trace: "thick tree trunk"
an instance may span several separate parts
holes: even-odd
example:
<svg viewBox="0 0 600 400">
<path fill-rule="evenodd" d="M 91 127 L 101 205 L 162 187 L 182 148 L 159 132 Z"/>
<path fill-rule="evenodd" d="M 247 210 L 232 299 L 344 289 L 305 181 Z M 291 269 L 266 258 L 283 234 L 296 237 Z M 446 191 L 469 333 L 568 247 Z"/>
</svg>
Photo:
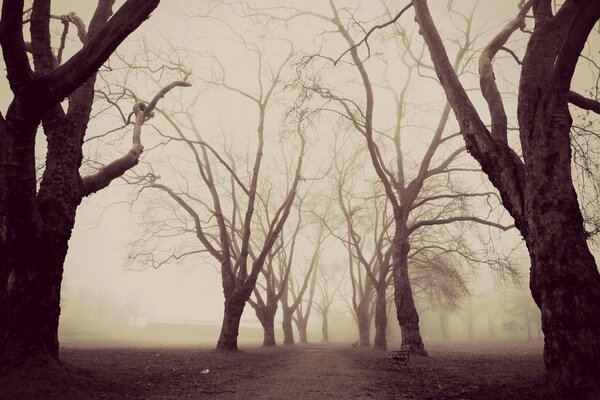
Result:
<svg viewBox="0 0 600 400">
<path fill-rule="evenodd" d="M 294 345 L 295 343 L 293 327 L 292 316 L 292 311 L 284 306 L 283 307 L 283 311 L 282 328 L 284 335 L 284 345 Z"/>
<path fill-rule="evenodd" d="M 8 147 L 1 149 L 0 169 L 4 170 L 1 195 L 6 201 L 0 204 L 0 323 L 0 359 L 5 360 L 4 365 L 37 362 L 41 359 L 58 359 L 59 352 L 58 337 L 58 326 L 60 311 L 60 294 L 64 260 L 75 219 L 76 209 L 80 201 L 80 181 L 78 170 L 81 160 L 81 139 L 71 122 L 65 117 L 60 107 L 47 112 L 43 127 L 48 135 L 48 155 L 45 172 L 37 194 L 36 187 L 34 154 L 35 122 L 8 123 L 7 129 L 0 133 L 3 137 L 2 145 Z M 19 115 L 12 112 L 17 106 L 12 104 L 8 116 L 12 120 L 18 120 Z M 15 194 L 8 192 L 9 187 L 19 192 Z"/>
<path fill-rule="evenodd" d="M 276 342 L 274 330 L 274 320 L 277 308 L 270 307 L 266 306 L 268 307 L 263 307 L 259 310 L 255 310 L 258 318 L 263 328 L 263 346 L 275 346 Z"/>
<path fill-rule="evenodd" d="M 359 342 L 358 347 L 370 347 L 371 343 L 370 342 L 370 330 L 371 322 L 368 316 L 368 312 L 361 309 L 357 315 L 357 322 L 359 334 Z"/>
<path fill-rule="evenodd" d="M 583 220 L 572 181 L 571 170 L 570 129 L 572 121 L 566 104 L 549 92 L 547 103 L 540 100 L 533 129 L 535 152 L 531 145 L 524 147 L 525 160 L 528 165 L 527 176 L 528 187 L 525 194 L 526 222 L 522 230 L 531 258 L 530 287 L 535 301 L 541 311 L 542 327 L 545 337 L 544 359 L 550 378 L 565 395 L 594 398 L 600 395 L 600 305 L 600 277 L 594 258 L 588 248 Z"/>
<path fill-rule="evenodd" d="M 528 243 L 532 260 L 531 279 L 530 285 L 534 298 L 542 312 L 542 329 L 544 333 L 544 360 L 551 379 L 557 383 L 563 394 L 576 398 L 592 398 L 600 393 L 600 319 L 597 312 L 600 308 L 600 284 L 593 257 L 588 250 L 584 240 L 581 236 L 568 235 L 568 231 L 562 236 L 562 240 L 554 242 Z"/>
<path fill-rule="evenodd" d="M 302 318 L 301 318 L 296 321 L 296 325 L 298 330 L 299 336 L 299 343 L 302 344 L 306 344 L 308 343 L 307 330 L 307 321 Z"/>
<path fill-rule="evenodd" d="M 236 294 L 230 296 L 230 298 L 225 300 L 224 315 L 219 339 L 217 345 L 217 350 L 238 351 L 237 341 L 241 317 L 245 306 L 246 300 L 242 297 Z"/>
<path fill-rule="evenodd" d="M 408 273 L 408 255 L 410 247 L 408 241 L 404 232 L 406 228 L 402 227 L 402 223 L 397 221 L 393 246 L 393 250 L 394 298 L 397 311 L 397 317 L 401 329 L 403 345 L 412 344 L 412 351 L 418 354 L 427 355 L 423 341 L 420 334 L 418 313 L 415 306 Z"/>
<path fill-rule="evenodd" d="M 263 346 L 276 346 L 276 342 L 273 322 L 270 322 L 272 323 L 263 326 L 264 334 L 263 342 Z"/>
<path fill-rule="evenodd" d="M 376 300 L 375 319 L 375 329 L 374 348 L 378 350 L 387 350 L 387 313 L 387 306 L 385 288 L 380 288 L 377 292 Z"/>
<path fill-rule="evenodd" d="M 45 359 L 58 359 L 59 354 L 58 331 L 58 326 L 60 311 L 60 287 L 62 276 L 62 261 L 58 262 L 40 264 L 38 260 L 33 260 L 26 256 L 13 265 L 14 269 L 8 278 L 5 301 L 2 307 L 6 307 L 2 314 L 3 335 L 0 339 L 0 357 L 3 361 L 3 366 L 15 365 L 31 360 L 35 362 Z"/>
</svg>

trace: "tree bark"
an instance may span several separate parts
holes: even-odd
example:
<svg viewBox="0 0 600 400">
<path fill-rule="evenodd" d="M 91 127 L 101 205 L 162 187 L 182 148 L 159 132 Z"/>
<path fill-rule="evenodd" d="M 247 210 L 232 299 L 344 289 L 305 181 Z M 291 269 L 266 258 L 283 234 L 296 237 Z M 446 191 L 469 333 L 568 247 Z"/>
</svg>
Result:
<svg viewBox="0 0 600 400">
<path fill-rule="evenodd" d="M 124 39 L 139 26 L 158 5 L 159 0 L 146 1 L 128 0 L 107 24 L 108 19 L 112 13 L 112 1 L 100 1 L 86 37 L 86 45 L 65 64 L 54 68 L 50 40 L 49 24 L 50 2 L 34 2 L 31 17 L 31 37 L 35 76 L 31 69 L 23 37 L 23 1 L 3 5 L 0 26 L 0 39 L 9 82 L 14 95 L 5 119 L 0 115 L 0 357 L 3 361 L 3 366 L 34 363 L 42 359 L 58 359 L 59 349 L 57 334 L 60 311 L 60 292 L 64 261 L 75 220 L 75 212 L 82 198 L 80 168 L 82 157 L 82 145 L 91 109 L 95 73 Z M 44 172 L 38 189 L 35 160 L 35 145 L 37 129 L 42 121 L 48 145 Z M 69 95 L 69 107 L 66 113 L 58 103 Z"/>
<path fill-rule="evenodd" d="M 284 304 L 282 308 L 283 309 L 282 328 L 284 335 L 284 345 L 294 345 L 295 343 L 293 327 L 292 320 L 292 310 L 287 307 Z"/>
<path fill-rule="evenodd" d="M 256 308 L 255 309 L 256 314 L 263 328 L 263 346 L 275 346 L 276 342 L 274 330 L 274 320 L 277 309 L 278 308 L 268 307 L 269 306 L 263 307 L 258 306 L 260 307 L 260 309 Z"/>
<path fill-rule="evenodd" d="M 371 343 L 370 342 L 370 333 L 371 321 L 368 314 L 368 310 L 364 310 L 367 308 L 363 306 L 358 310 L 357 317 L 357 322 L 359 334 L 359 342 L 358 347 L 370 347 Z"/>
<path fill-rule="evenodd" d="M 241 318 L 245 305 L 246 301 L 243 297 L 236 293 L 228 297 L 225 301 L 223 321 L 220 334 L 217 345 L 217 350 L 232 351 L 237 351 L 238 349 L 237 340 L 239 332 L 239 327 Z"/>
<path fill-rule="evenodd" d="M 301 318 L 296 321 L 296 325 L 298 330 L 299 336 L 299 343 L 302 344 L 308 344 L 307 327 L 307 322 L 308 321 L 303 318 Z"/>
<path fill-rule="evenodd" d="M 377 350 L 387 350 L 387 305 L 385 289 L 380 287 L 376 292 L 375 326 L 375 330 L 374 347 Z"/>
<path fill-rule="evenodd" d="M 600 285 L 597 278 L 594 261 L 581 235 L 578 237 L 565 233 L 560 241 L 547 240 L 540 244 L 528 244 L 532 260 L 530 287 L 535 300 L 542 312 L 542 329 L 544 333 L 544 360 L 551 380 L 558 383 L 559 389 L 567 395 L 578 395 L 584 399 L 587 393 L 600 394 L 600 323 L 597 312 L 600 308 Z M 562 227 L 569 232 L 569 225 Z"/>
<path fill-rule="evenodd" d="M 394 293 L 394 298 L 397 311 L 397 317 L 401 329 L 403 345 L 412 344 L 412 351 L 417 354 L 428 355 L 420 334 L 419 323 L 419 316 L 415 306 L 410 282 L 408 272 L 408 255 L 410 248 L 405 232 L 406 228 L 402 226 L 402 222 L 396 221 L 396 226 L 393 244 L 393 276 L 395 292 Z"/>
</svg>

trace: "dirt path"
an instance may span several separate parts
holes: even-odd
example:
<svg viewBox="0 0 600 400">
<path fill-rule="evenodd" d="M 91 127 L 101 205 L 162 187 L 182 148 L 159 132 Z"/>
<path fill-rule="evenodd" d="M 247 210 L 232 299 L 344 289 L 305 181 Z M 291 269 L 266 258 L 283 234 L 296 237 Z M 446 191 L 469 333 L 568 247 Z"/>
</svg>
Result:
<svg viewBox="0 0 600 400">
<path fill-rule="evenodd" d="M 295 351 L 285 367 L 265 374 L 260 374 L 260 366 L 256 366 L 259 372 L 255 379 L 239 382 L 235 387 L 235 392 L 218 398 L 223 399 L 257 399 L 261 400 L 274 399 L 329 399 L 333 398 L 344 399 L 369 399 L 375 396 L 368 391 L 370 385 L 369 376 L 354 363 L 346 354 L 338 349 L 314 348 L 302 348 Z"/>
<path fill-rule="evenodd" d="M 528 344 L 430 346 L 431 357 L 411 357 L 408 367 L 397 368 L 386 362 L 384 354 L 367 349 L 356 349 L 347 344 L 324 347 L 319 345 L 269 348 L 254 348 L 235 353 L 225 353 L 203 348 L 65 348 L 62 352 L 63 367 L 41 365 L 37 368 L 2 372 L 0 364 L 0 399 L 23 400 L 57 399 L 66 400 L 178 400 L 184 399 L 249 400 L 281 399 L 300 400 L 324 399 L 431 400 L 546 400 L 541 347 Z"/>
</svg>

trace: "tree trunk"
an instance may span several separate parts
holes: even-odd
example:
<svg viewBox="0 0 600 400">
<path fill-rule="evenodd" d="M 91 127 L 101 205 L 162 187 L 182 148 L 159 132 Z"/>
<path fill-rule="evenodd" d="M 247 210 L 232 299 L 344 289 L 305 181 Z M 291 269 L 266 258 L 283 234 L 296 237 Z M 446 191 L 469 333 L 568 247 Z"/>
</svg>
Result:
<svg viewBox="0 0 600 400">
<path fill-rule="evenodd" d="M 245 306 L 246 301 L 240 296 L 236 294 L 231 294 L 229 299 L 225 300 L 224 314 L 222 326 L 217 345 L 217 350 L 238 351 L 237 341 L 241 317 Z"/>
<path fill-rule="evenodd" d="M 397 313 L 397 317 L 401 329 L 403 345 L 411 344 L 413 352 L 426 356 L 427 354 L 425 347 L 420 334 L 418 313 L 415 306 L 408 273 L 408 255 L 410 247 L 408 241 L 404 232 L 407 228 L 401 226 L 401 222 L 396 221 L 396 227 L 393 245 L 394 247 L 393 251 L 394 297 Z"/>
<path fill-rule="evenodd" d="M 362 309 L 367 307 L 362 307 L 357 314 L 357 322 L 359 333 L 359 347 L 370 347 L 370 320 L 368 316 L 368 311 L 365 311 Z"/>
<path fill-rule="evenodd" d="M 267 303 L 263 308 L 259 304 L 255 304 L 255 312 L 263 328 L 263 346 L 275 346 L 276 344 L 274 329 L 274 320 L 277 309 L 271 306 Z"/>
<path fill-rule="evenodd" d="M 291 309 L 287 308 L 288 307 L 282 306 L 283 312 L 282 328 L 284 335 L 284 345 L 294 345 L 295 343 L 293 327 L 292 322 L 292 313 Z"/>
<path fill-rule="evenodd" d="M 306 320 L 302 318 L 298 318 L 296 322 L 297 330 L 298 328 L 299 338 L 299 343 L 302 344 L 306 344 L 308 343 L 307 332 L 307 320 Z"/>
<path fill-rule="evenodd" d="M 25 251 L 21 260 L 13 264 L 13 269 L 9 276 L 3 305 L 4 309 L 1 320 L 3 326 L 0 351 L 0 357 L 3 361 L 3 366 L 15 365 L 30 360 L 58 359 L 59 354 L 58 331 L 58 326 L 60 311 L 60 287 L 62 276 L 62 262 L 39 264 L 39 260 L 32 260 Z"/>
<path fill-rule="evenodd" d="M 376 298 L 375 323 L 375 329 L 374 348 L 378 350 L 387 350 L 387 338 L 386 334 L 387 328 L 387 306 L 385 288 L 378 288 Z"/>
<path fill-rule="evenodd" d="M 48 112 L 43 128 L 48 136 L 48 154 L 45 171 L 39 189 L 36 194 L 34 151 L 35 128 L 37 124 L 21 121 L 0 133 L 3 137 L 2 144 L 10 147 L 1 149 L 0 167 L 4 172 L 0 198 L 7 200 L 0 205 L 0 310 L 0 359 L 5 360 L 5 365 L 48 359 L 59 359 L 58 328 L 60 309 L 60 295 L 63 267 L 74 222 L 76 210 L 81 198 L 79 193 L 80 181 L 78 170 L 81 160 L 80 137 L 74 128 L 74 124 L 65 117 L 59 106 Z M 7 116 L 12 120 L 14 116 L 14 103 Z M 8 188 L 15 188 L 19 193 L 7 193 Z"/>
<path fill-rule="evenodd" d="M 544 360 L 550 379 L 564 398 L 600 398 L 600 280 L 597 266 L 586 242 L 587 237 L 572 178 L 571 135 L 572 119 L 569 112 L 569 89 L 577 61 L 600 14 L 598 1 L 567 2 L 553 18 L 549 1 L 535 3 L 536 25 L 522 61 L 517 110 L 522 159 L 506 144 L 506 132 L 501 130 L 491 135 L 473 106 L 450 63 L 425 1 L 412 1 L 417 20 L 430 52 L 437 74 L 456 115 L 469 153 L 476 158 L 502 197 L 503 203 L 515 220 L 515 224 L 526 242 L 531 260 L 530 289 L 542 315 L 542 329 L 545 335 Z M 500 121 L 500 114 L 490 100 L 493 122 Z M 498 94 L 494 100 L 502 107 Z M 515 19 L 514 30 L 520 21 Z"/>
<path fill-rule="evenodd" d="M 600 308 L 600 286 L 593 257 L 588 250 L 583 238 L 570 235 L 567 230 L 561 240 L 551 244 L 549 240 L 529 245 L 532 262 L 530 287 L 542 314 L 542 328 L 544 335 L 544 360 L 551 379 L 556 382 L 565 395 L 585 397 L 586 393 L 591 393 L 592 398 L 600 393 L 600 320 L 597 313 Z"/>
<path fill-rule="evenodd" d="M 542 313 L 542 328 L 545 335 L 544 359 L 550 377 L 560 390 L 583 398 L 585 393 L 600 395 L 600 305 L 600 278 L 594 258 L 589 250 L 583 221 L 571 175 L 570 127 L 572 122 L 566 102 L 562 106 L 559 98 L 539 103 L 534 128 L 536 151 L 526 146 L 527 178 L 528 185 L 525 197 L 526 221 L 522 230 L 531 258 L 530 288 L 534 299 Z"/>
<path fill-rule="evenodd" d="M 271 324 L 265 325 L 263 326 L 264 334 L 263 342 L 263 346 L 276 346 L 276 342 L 274 329 L 274 325 L 272 322 Z"/>
<path fill-rule="evenodd" d="M 328 317 L 328 308 L 324 308 L 322 314 L 322 341 L 328 344 L 329 340 Z"/>
</svg>

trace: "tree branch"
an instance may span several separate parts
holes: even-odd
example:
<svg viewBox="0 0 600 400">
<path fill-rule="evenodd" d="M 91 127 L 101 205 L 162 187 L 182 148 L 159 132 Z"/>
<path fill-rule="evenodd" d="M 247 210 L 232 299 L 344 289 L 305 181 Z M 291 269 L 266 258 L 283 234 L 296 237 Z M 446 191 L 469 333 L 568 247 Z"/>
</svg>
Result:
<svg viewBox="0 0 600 400">
<path fill-rule="evenodd" d="M 43 105 L 47 107 L 61 101 L 90 77 L 110 56 L 128 35 L 134 31 L 148 18 L 150 14 L 158 5 L 161 0 L 127 0 L 114 15 L 91 39 L 87 41 L 83 48 L 79 51 L 64 64 L 43 78 L 45 85 L 39 95 L 43 101 Z"/>
<path fill-rule="evenodd" d="M 4 61 L 7 69 L 7 76 L 11 89 L 16 96 L 23 95 L 25 91 L 29 86 L 32 80 L 33 74 L 29 62 L 24 41 L 22 24 L 24 0 L 13 0 L 11 1 L 4 1 L 2 5 L 2 13 L 0 21 L 0 43 L 2 47 Z"/>
<path fill-rule="evenodd" d="M 571 90 L 568 95 L 568 102 L 582 109 L 592 111 L 596 113 L 596 114 L 600 114 L 600 101 L 594 99 L 588 98 L 582 95 Z"/>
<path fill-rule="evenodd" d="M 340 60 L 349 52 L 358 47 L 364 43 L 366 44 L 370 55 L 370 49 L 367 41 L 369 37 L 375 30 L 382 29 L 397 22 L 399 18 L 403 15 L 405 11 L 412 7 L 412 3 L 408 3 L 404 8 L 402 8 L 394 18 L 384 23 L 373 26 L 366 34 L 364 38 L 360 41 L 349 48 L 345 51 L 333 62 L 334 66 L 337 65 Z"/>
<path fill-rule="evenodd" d="M 506 226 L 501 224 L 490 221 L 485 220 L 477 217 L 467 216 L 457 216 L 443 219 L 431 220 L 423 220 L 418 222 L 408 228 L 409 234 L 422 227 L 427 226 L 440 225 L 447 224 L 455 222 L 475 222 L 480 224 L 489 226 L 493 227 L 506 231 L 515 227 L 515 225 L 510 225 Z"/>
<path fill-rule="evenodd" d="M 134 111 L 136 115 L 136 119 L 133 131 L 132 147 L 127 154 L 102 168 L 95 174 L 82 178 L 82 189 L 81 196 L 84 197 L 96 192 L 106 187 L 116 178 L 121 176 L 124 172 L 138 164 L 140 155 L 143 151 L 143 147 L 141 143 L 141 128 L 143 124 L 150 116 L 158 101 L 168 92 L 172 89 L 178 86 L 186 87 L 192 85 L 187 82 L 181 81 L 175 81 L 161 89 L 158 93 L 147 106 L 143 103 L 138 102 L 134 107 Z"/>
</svg>

